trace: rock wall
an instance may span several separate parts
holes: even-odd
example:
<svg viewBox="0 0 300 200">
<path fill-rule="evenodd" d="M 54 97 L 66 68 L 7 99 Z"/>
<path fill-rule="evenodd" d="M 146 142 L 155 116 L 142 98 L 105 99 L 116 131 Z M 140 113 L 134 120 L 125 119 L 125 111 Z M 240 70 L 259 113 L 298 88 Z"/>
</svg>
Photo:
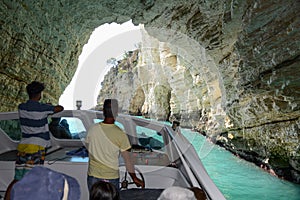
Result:
<svg viewBox="0 0 300 200">
<path fill-rule="evenodd" d="M 146 32 L 155 38 L 144 45 L 139 55 L 139 59 L 134 68 L 128 69 L 128 73 L 118 69 L 114 73 L 123 73 L 120 85 L 128 84 L 134 87 L 122 89 L 123 111 L 140 112 L 159 119 L 172 118 L 180 119 L 183 125 L 193 127 L 220 143 L 233 152 L 243 155 L 249 159 L 254 158 L 259 162 L 268 162 L 278 174 L 299 183 L 300 155 L 299 139 L 300 119 L 300 89 L 299 71 L 300 37 L 299 1 L 269 0 L 265 1 L 247 0 L 220 1 L 216 0 L 160 1 L 151 1 L 122 0 L 112 1 L 104 0 L 91 2 L 83 0 L 72 1 L 0 0 L 0 8 L 1 18 L 0 23 L 1 45 L 0 90 L 1 111 L 16 110 L 17 105 L 26 99 L 24 88 L 27 83 L 33 80 L 40 80 L 46 82 L 45 100 L 55 103 L 71 79 L 76 69 L 82 48 L 95 28 L 105 23 L 117 22 L 122 23 L 132 18 L 134 24 L 144 24 Z M 136 88 L 132 96 L 131 88 Z"/>
</svg>

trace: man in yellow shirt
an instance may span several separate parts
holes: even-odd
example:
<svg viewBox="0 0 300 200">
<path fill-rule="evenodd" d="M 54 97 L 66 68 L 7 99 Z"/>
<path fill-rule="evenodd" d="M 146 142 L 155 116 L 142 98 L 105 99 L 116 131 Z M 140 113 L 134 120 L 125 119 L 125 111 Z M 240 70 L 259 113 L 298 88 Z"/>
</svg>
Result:
<svg viewBox="0 0 300 200">
<path fill-rule="evenodd" d="M 118 101 L 115 99 L 105 99 L 103 107 L 104 121 L 96 124 L 90 127 L 88 131 L 87 136 L 85 140 L 89 154 L 88 177 L 87 179 L 89 191 L 93 184 L 100 180 L 113 183 L 119 190 L 119 156 L 120 152 L 124 159 L 126 166 L 127 170 L 132 178 L 137 187 L 145 188 L 145 183 L 137 177 L 134 171 L 134 166 L 131 161 L 130 156 L 128 151 L 131 147 L 129 140 L 126 134 L 119 127 L 114 124 L 116 116 L 118 115 Z"/>
</svg>

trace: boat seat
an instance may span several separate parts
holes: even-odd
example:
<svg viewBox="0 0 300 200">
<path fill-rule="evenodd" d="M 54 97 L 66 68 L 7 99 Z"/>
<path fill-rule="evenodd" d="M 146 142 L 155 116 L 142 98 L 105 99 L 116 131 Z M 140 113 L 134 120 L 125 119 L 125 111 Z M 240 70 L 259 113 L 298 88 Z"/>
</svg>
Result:
<svg viewBox="0 0 300 200">
<path fill-rule="evenodd" d="M 15 161 L 17 156 L 17 150 L 12 150 L 5 152 L 1 154 L 0 155 L 0 161 Z"/>
<path fill-rule="evenodd" d="M 122 190 L 120 192 L 120 199 L 123 200 L 143 200 L 147 199 L 148 200 L 157 200 L 161 193 L 162 193 L 163 189 L 146 189 L 132 188 L 134 189 L 130 189 Z"/>
</svg>

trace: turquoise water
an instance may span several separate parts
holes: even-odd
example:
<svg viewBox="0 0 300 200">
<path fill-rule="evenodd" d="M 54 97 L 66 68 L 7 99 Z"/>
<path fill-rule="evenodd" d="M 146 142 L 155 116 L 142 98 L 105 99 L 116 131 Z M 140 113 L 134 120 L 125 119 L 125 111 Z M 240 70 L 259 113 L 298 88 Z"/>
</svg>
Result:
<svg viewBox="0 0 300 200">
<path fill-rule="evenodd" d="M 226 199 L 231 200 L 300 200 L 300 185 L 294 184 L 277 178 L 264 171 L 252 163 L 248 162 L 237 157 L 222 148 L 207 141 L 205 137 L 196 132 L 191 131 L 187 129 L 182 129 L 182 132 L 194 146 L 208 173 L 224 195 Z"/>
</svg>

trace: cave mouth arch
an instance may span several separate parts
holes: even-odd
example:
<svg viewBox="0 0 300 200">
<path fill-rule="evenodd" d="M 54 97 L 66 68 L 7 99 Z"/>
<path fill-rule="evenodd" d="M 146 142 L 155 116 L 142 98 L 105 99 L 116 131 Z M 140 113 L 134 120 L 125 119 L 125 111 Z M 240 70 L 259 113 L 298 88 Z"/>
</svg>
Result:
<svg viewBox="0 0 300 200">
<path fill-rule="evenodd" d="M 104 76 L 110 68 L 106 63 L 107 60 L 111 58 L 117 58 L 123 56 L 124 52 L 134 49 L 140 41 L 139 26 L 135 26 L 130 20 L 121 24 L 113 23 L 109 24 L 107 23 L 98 27 L 93 31 L 87 44 L 83 48 L 81 55 L 79 57 L 79 62 L 75 73 L 70 83 L 66 88 L 60 98 L 60 103 L 68 109 L 72 109 L 76 108 L 76 101 L 79 100 L 83 101 L 82 109 L 91 109 L 96 105 L 98 93 Z"/>
<path fill-rule="evenodd" d="M 150 34 L 161 42 L 169 45 L 172 53 L 180 57 L 182 63 L 188 63 L 187 69 L 192 76 L 201 76 L 207 88 L 211 109 L 214 114 L 224 114 L 221 108 L 222 94 L 223 90 L 219 80 L 221 80 L 215 64 L 205 50 L 198 42 L 184 34 L 169 29 L 153 27 L 147 27 L 144 31 Z M 105 51 L 105 49 L 109 48 L 114 39 L 121 43 L 125 41 L 120 36 L 125 36 L 129 37 L 139 30 L 135 29 L 135 30 L 124 31 L 119 34 L 109 38 L 108 40 L 102 43 L 91 52 L 86 58 L 86 59 L 82 64 L 88 67 L 82 67 L 78 70 L 74 88 L 73 99 L 73 107 L 76 100 L 80 99 L 84 102 L 88 101 L 88 99 L 92 99 L 96 100 L 99 92 L 99 76 L 103 76 L 107 72 L 108 68 L 102 67 L 99 71 L 99 64 L 93 60 L 91 61 L 90 59 L 100 54 L 100 51 Z M 148 48 L 152 49 L 157 48 L 146 44 L 141 48 Z M 76 95 L 78 91 L 84 91 L 80 96 Z"/>
<path fill-rule="evenodd" d="M 180 111 L 183 110 L 182 114 L 175 113 L 175 115 L 182 116 L 196 116 L 198 112 L 194 112 L 193 109 L 200 110 L 204 110 L 201 101 L 207 102 L 206 105 L 210 105 L 210 109 L 205 111 L 212 114 L 209 116 L 215 116 L 210 120 L 214 123 L 214 127 L 224 127 L 224 113 L 222 106 L 223 96 L 224 90 L 220 80 L 218 69 L 212 59 L 203 46 L 189 36 L 170 29 L 151 27 L 141 27 L 142 37 L 142 41 L 140 49 L 141 53 L 141 57 L 139 61 L 137 72 L 139 74 L 135 78 L 139 79 L 135 84 L 140 86 L 147 85 L 151 82 L 155 83 L 155 86 L 162 86 L 166 88 L 170 88 L 170 93 L 175 95 L 177 99 L 184 99 L 184 95 L 194 99 L 195 105 L 190 105 L 187 98 L 185 102 L 180 102 Z M 129 111 L 133 106 L 130 99 L 135 98 L 123 93 L 127 98 L 123 99 L 119 97 L 121 109 Z M 146 88 L 143 92 L 146 96 L 144 97 L 150 102 L 145 102 L 145 107 L 155 107 L 157 104 L 149 92 Z M 173 75 L 177 76 L 182 73 L 183 74 L 181 86 L 172 87 L 174 80 L 171 80 Z M 106 98 L 117 98 L 116 93 L 112 91 L 108 94 L 103 94 L 100 99 L 97 98 L 100 103 Z M 204 88 L 206 94 L 202 94 L 197 91 L 200 88 Z M 76 83 L 79 89 L 84 83 Z M 146 111 L 144 112 L 152 116 L 156 115 Z M 167 117 L 165 116 L 155 116 L 160 119 Z M 95 89 L 94 94 L 98 95 L 99 91 Z M 180 92 L 183 88 L 187 89 L 184 93 Z M 170 63 L 170 60 L 174 60 L 175 64 Z M 92 92 L 86 95 L 91 97 Z M 188 123 L 189 119 L 183 118 Z M 87 76 L 90 84 L 90 76 Z M 211 131 L 218 131 L 218 129 L 213 129 Z M 200 113 L 197 119 L 200 120 Z M 117 92 L 122 94 L 122 91 Z M 164 58 L 159 56 L 166 56 Z"/>
</svg>

